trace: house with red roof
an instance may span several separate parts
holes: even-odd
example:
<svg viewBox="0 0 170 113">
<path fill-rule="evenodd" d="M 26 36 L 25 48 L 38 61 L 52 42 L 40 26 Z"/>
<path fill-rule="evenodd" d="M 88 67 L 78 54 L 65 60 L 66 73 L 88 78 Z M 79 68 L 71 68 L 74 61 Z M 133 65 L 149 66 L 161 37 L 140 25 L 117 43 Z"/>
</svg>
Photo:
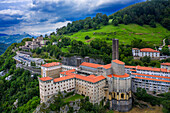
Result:
<svg viewBox="0 0 170 113">
<path fill-rule="evenodd" d="M 134 59 L 140 59 L 142 57 L 147 56 L 151 58 L 152 59 L 158 59 L 159 61 L 160 57 L 160 52 L 151 48 L 144 48 L 140 49 L 136 48 L 132 48 L 132 52 Z"/>
<path fill-rule="evenodd" d="M 161 63 L 161 68 L 163 68 L 169 70 L 170 70 L 170 63 L 168 62 L 164 63 Z"/>
<path fill-rule="evenodd" d="M 54 78 L 59 77 L 60 73 L 62 70 L 61 69 L 61 65 L 63 65 L 59 62 L 51 62 L 53 63 L 49 63 L 41 65 L 41 76 L 44 77 L 50 77 Z"/>
</svg>

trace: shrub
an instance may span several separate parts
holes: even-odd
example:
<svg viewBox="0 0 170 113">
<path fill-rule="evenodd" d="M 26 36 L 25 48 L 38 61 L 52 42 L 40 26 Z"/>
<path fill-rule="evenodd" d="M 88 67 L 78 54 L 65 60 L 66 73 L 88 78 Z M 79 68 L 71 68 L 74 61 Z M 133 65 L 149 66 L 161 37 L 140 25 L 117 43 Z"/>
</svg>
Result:
<svg viewBox="0 0 170 113">
<path fill-rule="evenodd" d="M 74 94 L 74 91 L 70 92 L 65 95 L 65 97 L 69 97 L 69 96 Z"/>
<path fill-rule="evenodd" d="M 85 38 L 86 40 L 91 38 L 87 35 L 86 37 L 85 35 Z"/>
</svg>

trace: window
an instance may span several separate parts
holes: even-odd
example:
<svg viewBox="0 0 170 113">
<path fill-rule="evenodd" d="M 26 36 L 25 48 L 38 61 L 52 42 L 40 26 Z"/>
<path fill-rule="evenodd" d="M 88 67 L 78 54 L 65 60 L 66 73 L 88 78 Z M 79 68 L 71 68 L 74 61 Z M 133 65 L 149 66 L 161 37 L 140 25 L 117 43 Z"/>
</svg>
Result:
<svg viewBox="0 0 170 113">
<path fill-rule="evenodd" d="M 124 94 L 121 94 L 121 98 L 123 99 L 124 98 Z"/>
</svg>

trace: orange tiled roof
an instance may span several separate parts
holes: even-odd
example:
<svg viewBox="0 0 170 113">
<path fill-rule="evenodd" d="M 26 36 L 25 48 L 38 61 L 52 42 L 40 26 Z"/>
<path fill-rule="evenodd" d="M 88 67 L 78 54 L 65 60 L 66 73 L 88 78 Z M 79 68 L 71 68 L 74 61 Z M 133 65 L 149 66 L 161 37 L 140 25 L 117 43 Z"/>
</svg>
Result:
<svg viewBox="0 0 170 113">
<path fill-rule="evenodd" d="M 76 77 L 73 75 L 69 75 L 71 76 L 68 76 L 57 78 L 54 79 L 54 82 L 57 82 L 69 79 Z"/>
<path fill-rule="evenodd" d="M 80 65 L 83 66 L 95 68 L 102 67 L 106 69 L 112 68 L 111 67 L 111 63 L 106 65 L 103 65 L 91 63 L 87 62 L 84 62 Z M 114 62 L 120 64 L 125 64 L 125 63 L 121 61 L 116 59 L 117 60 L 111 60 Z"/>
<path fill-rule="evenodd" d="M 111 74 L 106 76 L 110 77 L 108 78 L 112 78 L 114 76 Z"/>
<path fill-rule="evenodd" d="M 85 66 L 89 67 L 96 68 L 103 66 L 103 65 L 91 63 L 87 62 L 83 62 L 81 65 L 81 66 Z"/>
<path fill-rule="evenodd" d="M 136 68 L 136 66 L 131 66 L 125 65 L 125 68 Z"/>
<path fill-rule="evenodd" d="M 54 78 L 48 77 L 43 77 L 38 79 L 42 80 L 40 81 L 45 81 L 52 80 Z"/>
<path fill-rule="evenodd" d="M 170 79 L 170 77 L 161 76 L 153 75 L 144 74 L 136 73 L 130 73 L 133 75 L 138 75 L 143 76 L 154 77 L 161 78 L 165 78 Z"/>
<path fill-rule="evenodd" d="M 124 78 L 129 77 L 129 74 L 125 73 L 124 75 L 116 75 L 114 74 L 106 75 L 111 78 L 113 77 Z"/>
<path fill-rule="evenodd" d="M 170 66 L 170 63 L 166 62 L 168 63 L 161 63 L 161 65 L 163 65 Z"/>
<path fill-rule="evenodd" d="M 107 69 L 111 68 L 111 64 L 107 64 L 107 65 L 100 66 L 102 67 L 106 69 Z"/>
<path fill-rule="evenodd" d="M 130 69 L 130 71 L 135 71 L 137 70 Z"/>
<path fill-rule="evenodd" d="M 155 81 L 166 82 L 170 82 L 169 80 L 164 80 L 154 79 L 141 77 L 134 77 L 138 79 L 150 80 Z"/>
<path fill-rule="evenodd" d="M 95 76 L 91 77 L 93 76 L 88 76 L 76 75 L 76 78 L 86 81 L 88 81 L 94 83 L 95 83 L 104 79 L 105 79 L 105 77 L 101 75 L 102 76 L 97 76 L 93 77 Z"/>
<path fill-rule="evenodd" d="M 93 78 L 97 76 L 94 75 L 90 75 L 87 77 Z"/>
<path fill-rule="evenodd" d="M 104 79 L 105 79 L 105 77 L 101 75 L 102 76 L 89 75 L 91 76 L 84 76 L 80 75 L 67 71 L 63 72 L 65 73 L 61 72 L 61 74 L 67 75 L 64 77 L 62 77 L 54 79 L 54 82 L 58 82 L 64 80 L 66 80 L 72 78 L 77 78 L 82 80 L 87 81 L 94 83 L 95 83 Z"/>
<path fill-rule="evenodd" d="M 137 68 L 135 69 L 142 70 L 155 71 L 168 72 L 170 72 L 166 69 L 161 68 L 157 68 L 147 67 L 137 66 Z"/>
<path fill-rule="evenodd" d="M 144 48 L 139 50 L 142 52 L 159 52 L 159 51 L 149 48 Z"/>
<path fill-rule="evenodd" d="M 54 62 L 45 64 L 41 65 L 44 67 L 51 67 L 56 66 L 62 64 L 59 62 Z"/>
<path fill-rule="evenodd" d="M 65 74 L 67 72 L 71 72 L 69 73 L 75 72 L 75 69 L 71 69 L 71 70 L 60 72 L 60 74 Z"/>
<path fill-rule="evenodd" d="M 116 62 L 115 63 L 124 65 L 125 63 L 121 61 L 116 59 L 117 60 L 112 60 L 112 62 Z"/>
</svg>

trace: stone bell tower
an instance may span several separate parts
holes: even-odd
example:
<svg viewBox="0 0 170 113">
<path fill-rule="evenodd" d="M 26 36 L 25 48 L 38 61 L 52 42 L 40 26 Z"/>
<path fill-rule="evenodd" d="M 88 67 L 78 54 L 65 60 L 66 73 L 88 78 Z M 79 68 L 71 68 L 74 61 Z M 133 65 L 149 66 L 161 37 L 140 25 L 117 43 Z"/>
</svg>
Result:
<svg viewBox="0 0 170 113">
<path fill-rule="evenodd" d="M 119 40 L 117 39 L 112 39 L 112 60 L 119 59 Z"/>
</svg>

